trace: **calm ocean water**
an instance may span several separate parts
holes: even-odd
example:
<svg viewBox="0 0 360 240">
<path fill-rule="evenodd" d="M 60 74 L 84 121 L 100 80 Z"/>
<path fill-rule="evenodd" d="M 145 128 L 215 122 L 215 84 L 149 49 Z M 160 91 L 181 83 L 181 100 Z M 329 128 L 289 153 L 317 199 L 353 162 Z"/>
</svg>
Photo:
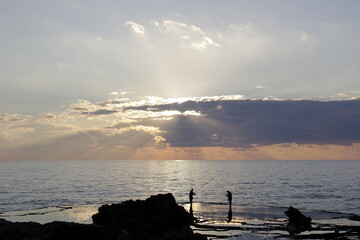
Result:
<svg viewBox="0 0 360 240">
<path fill-rule="evenodd" d="M 306 210 L 318 210 L 360 214 L 360 161 L 205 161 L 201 160 L 197 161 L 152 161 L 47 161 L 0 162 L 0 212 L 35 209 L 56 206 L 113 203 L 131 199 L 144 199 L 154 194 L 172 192 L 179 203 L 186 203 L 188 199 L 188 192 L 193 187 L 196 193 L 195 202 L 226 204 L 225 190 L 233 191 L 233 204 L 248 206 L 264 206 L 287 207 L 292 206 Z"/>
</svg>

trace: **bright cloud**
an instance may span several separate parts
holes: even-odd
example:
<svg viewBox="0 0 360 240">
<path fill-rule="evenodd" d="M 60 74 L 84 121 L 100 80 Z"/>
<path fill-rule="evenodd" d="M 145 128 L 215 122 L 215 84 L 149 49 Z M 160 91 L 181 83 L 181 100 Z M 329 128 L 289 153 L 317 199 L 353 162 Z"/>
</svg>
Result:
<svg viewBox="0 0 360 240">
<path fill-rule="evenodd" d="M 207 37 L 203 37 L 203 39 L 201 41 L 197 42 L 192 42 L 191 44 L 193 48 L 197 50 L 201 50 L 205 49 L 209 46 L 213 46 L 220 47 L 220 45 L 219 44 L 214 42 L 211 38 Z"/>
<path fill-rule="evenodd" d="M 201 29 L 201 28 L 194 25 L 190 25 L 185 23 L 173 21 L 171 20 L 163 20 L 163 25 L 169 30 L 180 33 L 184 32 L 184 31 L 188 32 L 189 31 L 201 34 L 201 35 L 205 35 L 205 34 Z"/>
<path fill-rule="evenodd" d="M 136 23 L 132 21 L 129 21 L 125 23 L 125 26 L 130 26 L 132 31 L 137 34 L 143 36 L 145 35 L 145 29 L 143 25 Z"/>
<path fill-rule="evenodd" d="M 199 27 L 194 25 L 184 23 L 170 20 L 163 20 L 162 25 L 162 26 L 157 22 L 156 26 L 161 27 L 165 27 L 166 31 L 176 35 L 178 38 L 188 42 L 191 47 L 196 50 L 203 50 L 209 47 L 210 46 L 221 47 L 221 45 L 213 40 L 212 38 Z"/>
</svg>

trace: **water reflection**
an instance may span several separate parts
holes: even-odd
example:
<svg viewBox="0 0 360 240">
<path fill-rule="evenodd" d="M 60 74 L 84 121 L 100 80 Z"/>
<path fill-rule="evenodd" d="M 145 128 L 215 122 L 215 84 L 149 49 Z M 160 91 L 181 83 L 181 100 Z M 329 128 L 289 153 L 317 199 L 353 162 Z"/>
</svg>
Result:
<svg viewBox="0 0 360 240">
<path fill-rule="evenodd" d="M 61 221 L 82 223 L 91 224 L 92 222 L 92 215 L 98 212 L 99 205 L 84 205 L 80 206 L 58 207 L 39 209 L 35 210 L 17 211 L 9 212 L 0 214 L 0 218 L 3 218 L 9 221 L 16 222 L 28 222 L 30 221 L 40 223 L 42 224 L 47 223 L 54 221 Z"/>
<path fill-rule="evenodd" d="M 74 222 L 85 223 L 92 223 L 92 215 L 98 212 L 99 205 L 85 205 L 83 206 L 78 206 L 72 207 L 72 208 L 65 211 L 63 211 L 59 213 L 59 217 L 61 218 L 61 216 L 68 221 Z"/>
<path fill-rule="evenodd" d="M 189 211 L 192 217 L 194 218 L 193 209 L 192 205 L 191 203 Z"/>
<path fill-rule="evenodd" d="M 229 208 L 227 221 L 229 224 L 232 220 L 232 208 L 230 204 Z"/>
</svg>

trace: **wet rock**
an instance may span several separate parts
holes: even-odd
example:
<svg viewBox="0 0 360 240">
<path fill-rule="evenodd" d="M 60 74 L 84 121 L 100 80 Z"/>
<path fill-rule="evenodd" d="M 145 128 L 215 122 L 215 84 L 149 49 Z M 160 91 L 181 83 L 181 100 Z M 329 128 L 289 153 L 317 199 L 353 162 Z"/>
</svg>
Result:
<svg viewBox="0 0 360 240">
<path fill-rule="evenodd" d="M 289 208 L 285 213 L 289 218 L 289 222 L 288 225 L 293 227 L 306 228 L 311 228 L 311 223 L 312 219 L 309 217 L 307 217 L 304 215 L 297 209 L 291 206 Z"/>
</svg>

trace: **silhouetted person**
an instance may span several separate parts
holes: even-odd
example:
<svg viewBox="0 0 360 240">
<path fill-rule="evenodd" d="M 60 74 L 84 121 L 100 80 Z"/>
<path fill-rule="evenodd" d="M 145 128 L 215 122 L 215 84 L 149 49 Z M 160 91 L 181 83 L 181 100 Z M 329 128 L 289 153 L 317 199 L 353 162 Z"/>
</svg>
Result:
<svg viewBox="0 0 360 240">
<path fill-rule="evenodd" d="M 231 207 L 232 203 L 232 194 L 228 189 L 226 195 L 228 198 L 228 199 L 230 207 Z"/>
<path fill-rule="evenodd" d="M 196 195 L 193 190 L 193 187 L 189 193 L 189 198 L 191 207 L 192 207 L 193 197 L 195 195 Z"/>
</svg>

